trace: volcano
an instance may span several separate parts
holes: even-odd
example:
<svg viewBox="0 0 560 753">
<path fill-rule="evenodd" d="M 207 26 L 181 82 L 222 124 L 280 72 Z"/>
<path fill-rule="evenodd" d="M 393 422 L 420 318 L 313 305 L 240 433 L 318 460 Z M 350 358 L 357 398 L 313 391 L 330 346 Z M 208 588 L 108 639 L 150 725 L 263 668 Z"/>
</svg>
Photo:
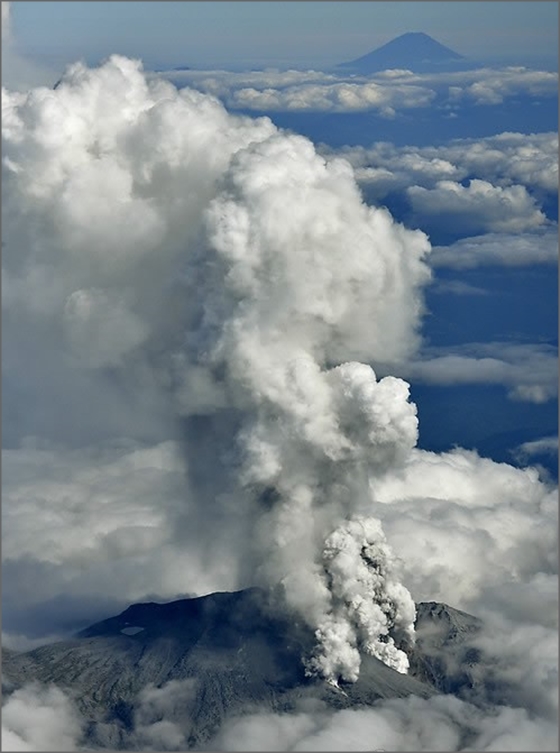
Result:
<svg viewBox="0 0 560 753">
<path fill-rule="evenodd" d="M 432 72 L 440 70 L 458 70 L 470 65 L 463 56 L 438 42 L 428 35 L 421 32 L 410 32 L 402 35 L 363 56 L 349 62 L 341 63 L 336 67 L 350 69 L 357 73 L 365 74 L 390 69 L 406 69 L 415 72 Z"/>
<path fill-rule="evenodd" d="M 450 689 L 441 654 L 453 652 L 455 668 L 461 664 L 457 651 L 481 625 L 477 618 L 439 603 L 417 604 L 417 629 L 419 638 L 415 647 L 409 647 L 411 674 L 401 674 L 372 656 L 363 656 L 358 682 L 337 685 L 305 674 L 302 658 L 314 647 L 314 634 L 306 625 L 278 610 L 265 592 L 255 588 L 232 593 L 227 592 L 164 603 L 136 603 L 120 614 L 90 626 L 71 639 L 21 653 L 5 650 L 3 658 L 4 692 L 9 693 L 29 682 L 53 683 L 72 695 L 87 724 L 88 745 L 113 749 L 129 749 L 138 698 L 146 686 L 161 688 L 171 682 L 192 682 L 192 690 L 178 704 L 177 709 L 189 748 L 197 747 L 212 739 L 226 719 L 254 711 L 292 713 L 304 703 L 321 703 L 332 709 L 366 708 L 384 699 L 412 696 L 427 698 Z M 424 651 L 423 631 L 427 636 Z"/>
</svg>

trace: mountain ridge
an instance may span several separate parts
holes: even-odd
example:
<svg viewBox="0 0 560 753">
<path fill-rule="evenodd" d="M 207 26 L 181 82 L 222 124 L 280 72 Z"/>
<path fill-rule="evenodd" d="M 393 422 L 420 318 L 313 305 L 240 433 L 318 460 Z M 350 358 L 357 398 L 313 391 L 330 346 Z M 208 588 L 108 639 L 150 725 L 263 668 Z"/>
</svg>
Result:
<svg viewBox="0 0 560 753">
<path fill-rule="evenodd" d="M 152 602 L 131 605 L 118 615 L 94 624 L 65 641 L 46 645 L 24 653 L 6 652 L 4 667 L 5 691 L 7 695 L 28 682 L 53 683 L 74 697 L 80 714 L 88 720 L 88 744 L 122 749 L 133 730 L 136 705 L 145 687 L 163 688 L 174 680 L 181 687 L 192 687 L 181 701 L 181 720 L 187 720 L 189 747 L 203 745 L 212 739 L 226 719 L 258 708 L 275 713 L 294 713 L 302 702 L 323 704 L 332 709 L 368 707 L 384 699 L 412 696 L 427 698 L 441 692 L 433 678 L 441 669 L 419 645 L 411 651 L 411 667 L 417 674 L 400 674 L 373 657 L 363 654 L 360 675 L 355 683 L 332 684 L 320 678 L 307 676 L 301 659 L 312 651 L 315 641 L 312 629 L 277 610 L 268 593 L 255 588 L 234 592 L 225 592 L 160 604 Z M 465 635 L 479 624 L 476 618 L 441 604 L 418 605 L 419 622 L 427 622 L 432 654 L 449 639 L 457 640 L 457 627 L 463 626 Z"/>
</svg>

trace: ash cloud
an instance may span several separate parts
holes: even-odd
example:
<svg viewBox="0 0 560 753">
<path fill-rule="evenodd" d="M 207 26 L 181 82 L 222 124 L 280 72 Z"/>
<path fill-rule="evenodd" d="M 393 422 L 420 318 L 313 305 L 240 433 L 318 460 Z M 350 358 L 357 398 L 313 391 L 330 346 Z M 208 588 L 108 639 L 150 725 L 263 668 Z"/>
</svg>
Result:
<svg viewBox="0 0 560 753">
<path fill-rule="evenodd" d="M 288 607 L 297 610 L 317 632 L 320 659 L 310 665 L 332 679 L 358 677 L 359 647 L 407 670 L 404 660 L 392 646 L 391 630 L 411 629 L 414 608 L 405 588 L 391 581 L 392 558 L 377 524 L 370 524 L 363 544 L 371 559 L 346 560 L 363 594 L 388 603 L 369 632 L 350 594 L 337 594 L 332 584 L 343 557 L 331 554 L 326 568 L 323 547 L 333 549 L 340 524 L 368 510 L 368 473 L 379 477 L 401 464 L 416 442 L 417 421 L 406 383 L 391 376 L 378 380 L 372 367 L 356 360 L 398 362 L 417 347 L 422 285 L 429 280 L 426 237 L 394 223 L 388 211 L 365 206 L 347 162 L 321 158 L 307 139 L 278 131 L 268 120 L 231 117 L 214 98 L 159 81 L 147 82 L 137 62 L 115 56 L 97 70 L 73 64 L 55 90 L 37 89 L 25 94 L 4 92 L 5 250 L 8 384 L 15 384 L 22 370 L 44 423 L 33 433 L 61 440 L 59 415 L 80 400 L 81 413 L 62 439 L 86 445 L 96 436 L 98 421 L 126 394 L 125 408 L 110 416 L 112 433 L 133 442 L 151 439 L 154 483 L 165 480 L 153 436 L 181 442 L 192 451 L 184 468 L 184 511 L 176 485 L 171 503 L 141 505 L 133 525 L 123 526 L 119 514 L 122 486 L 110 492 L 108 511 L 91 530 L 92 548 L 51 546 L 38 555 L 33 543 L 25 548 L 27 558 L 47 557 L 56 571 L 62 560 L 84 561 L 94 568 L 102 551 L 116 561 L 169 546 L 171 521 L 182 531 L 195 527 L 206 545 L 226 539 L 214 527 L 231 522 L 222 563 L 237 555 L 240 582 L 282 583 Z M 101 483 L 85 471 L 85 483 L 102 491 L 112 476 L 109 463 Z M 121 485 L 128 465 L 139 480 L 133 452 L 116 471 Z M 351 523 L 344 529 L 344 546 L 350 547 L 362 528 Z M 21 436 L 12 437 L 14 463 L 26 458 Z M 30 361 L 44 352 L 47 372 L 30 371 Z M 151 430 L 147 437 L 130 414 L 143 413 Z M 82 460 L 82 449 L 70 454 L 61 450 L 71 465 Z M 84 515 L 76 488 L 73 505 L 81 524 Z M 53 487 L 51 509 L 60 505 L 59 488 Z M 366 569 L 380 564 L 376 578 L 368 578 Z M 207 450 L 198 438 L 209 435 Z M 390 638 L 381 648 L 378 635 Z"/>
<path fill-rule="evenodd" d="M 4 374 L 7 403 L 5 526 L 11 609 L 48 608 L 65 592 L 84 603 L 103 595 L 133 602 L 152 592 L 164 597 L 258 584 L 281 585 L 286 605 L 316 631 L 317 645 L 305 666 L 333 682 L 357 679 L 361 653 L 371 653 L 402 672 L 408 667 L 401 643 L 413 639 L 414 598 L 442 598 L 456 606 L 491 612 L 500 589 L 509 589 L 519 613 L 505 613 L 504 631 L 518 624 L 521 612 L 536 652 L 550 660 L 550 621 L 535 629 L 530 591 L 549 594 L 556 574 L 553 490 L 531 469 L 519 470 L 461 451 L 439 455 L 416 450 L 417 420 L 406 382 L 379 370 L 408 364 L 418 349 L 423 287 L 429 280 L 427 236 L 395 223 L 388 211 L 365 205 L 349 162 L 320 156 L 309 140 L 280 131 L 268 120 L 230 116 L 215 97 L 146 78 L 138 63 L 115 55 L 98 69 L 72 65 L 56 90 L 40 88 L 24 93 L 3 91 Z M 341 733 L 355 731 L 355 746 L 376 745 L 406 749 L 487 749 L 524 743 L 550 746 L 550 682 L 541 696 L 511 698 L 518 706 L 487 715 L 454 699 L 398 701 L 374 710 L 330 713 L 305 708 L 297 719 L 271 718 L 280 750 L 339 746 Z M 79 745 L 80 725 L 62 697 L 27 688 L 9 696 L 8 735 L 22 746 L 36 744 L 21 723 L 21 709 L 46 708 L 46 729 L 55 708 L 52 744 Z M 146 688 L 135 719 L 142 744 L 181 746 L 187 731 L 173 720 L 175 697 L 189 696 L 191 687 Z M 233 738 L 261 748 L 264 720 L 259 717 L 224 730 L 218 745 L 231 747 Z M 502 674 L 520 655 L 521 632 L 515 633 L 495 671 Z M 537 688 L 541 662 L 527 687 Z M 12 632 L 25 634 L 30 625 L 17 624 Z M 462 737 L 465 718 L 472 736 Z"/>
</svg>

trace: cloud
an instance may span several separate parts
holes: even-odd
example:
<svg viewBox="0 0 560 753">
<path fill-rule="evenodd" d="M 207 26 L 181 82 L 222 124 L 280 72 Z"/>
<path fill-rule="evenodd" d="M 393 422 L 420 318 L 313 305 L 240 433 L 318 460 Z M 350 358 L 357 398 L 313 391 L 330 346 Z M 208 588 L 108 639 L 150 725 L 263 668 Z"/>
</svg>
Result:
<svg viewBox="0 0 560 753">
<path fill-rule="evenodd" d="M 524 750 L 533 747 L 537 750 L 554 750 L 556 736 L 555 723 L 532 719 L 522 708 L 499 708 L 492 714 L 485 714 L 475 707 L 448 696 L 438 696 L 430 699 L 409 698 L 385 702 L 373 709 L 346 710 L 334 712 L 319 709 L 313 713 L 302 711 L 296 715 L 267 714 L 249 716 L 229 722 L 213 744 L 215 750 L 254 751 L 298 751 L 335 750 L 408 751 Z"/>
<path fill-rule="evenodd" d="M 17 751 L 70 751 L 77 750 L 83 733 L 84 723 L 68 696 L 55 686 L 41 686 L 36 683 L 14 691 L 7 699 L 2 708 L 2 746 L 4 750 Z"/>
<path fill-rule="evenodd" d="M 548 436 L 522 443 L 514 449 L 510 450 L 511 456 L 518 464 L 525 465 L 529 464 L 534 465 L 540 469 L 545 478 L 549 471 L 542 465 L 548 461 L 558 462 L 558 455 L 559 449 L 558 436 Z"/>
<path fill-rule="evenodd" d="M 56 80 L 56 73 L 45 66 L 40 66 L 21 53 L 13 33 L 13 22 L 12 3 L 2 0 L 2 85 L 7 86 L 14 90 L 24 90 L 31 86 L 52 86 Z"/>
<path fill-rule="evenodd" d="M 390 70 L 367 76 L 328 74 L 316 71 L 288 71 L 270 70 L 238 73 L 219 71 L 162 71 L 158 73 L 178 86 L 188 85 L 220 97 L 227 107 L 263 111 L 299 111 L 346 112 L 376 110 L 383 116 L 393 117 L 396 113 L 404 109 L 428 107 L 436 102 L 439 109 L 455 108 L 462 102 L 479 105 L 498 105 L 508 98 L 523 96 L 538 97 L 554 97 L 557 92 L 557 75 L 550 72 L 534 71 L 519 66 L 499 69 L 484 68 L 470 71 L 415 74 L 407 70 Z"/>
<path fill-rule="evenodd" d="M 449 246 L 435 246 L 430 257 L 432 266 L 459 269 L 470 269 L 482 266 L 522 266 L 534 264 L 558 264 L 558 238 L 557 229 L 551 227 L 538 232 L 516 234 L 512 233 L 488 233 L 484 235 L 461 239 Z"/>
<path fill-rule="evenodd" d="M 498 70 L 486 69 L 480 72 L 476 80 L 462 86 L 451 86 L 449 90 L 450 100 L 468 99 L 473 101 L 477 105 L 495 105 L 502 104 L 505 99 L 516 96 L 527 95 L 534 97 L 549 97 L 557 91 L 558 83 L 557 73 L 527 69 L 521 66 L 512 66 Z"/>
<path fill-rule="evenodd" d="M 148 685 L 139 694 L 133 711 L 133 729 L 126 744 L 137 749 L 158 751 L 185 750 L 190 748 L 188 741 L 190 726 L 190 709 L 196 696 L 196 679 L 190 679 L 183 681 L 173 680 L 159 687 Z"/>
<path fill-rule="evenodd" d="M 356 581 L 365 592 L 377 588 L 393 606 L 368 634 L 350 594 L 334 593 L 323 562 L 325 543 L 356 513 L 363 489 L 344 494 L 356 461 L 382 475 L 400 464 L 416 441 L 416 415 L 405 383 L 390 376 L 378 381 L 373 368 L 356 360 L 399 362 L 417 348 L 423 286 L 429 279 L 427 237 L 396 224 L 387 211 L 364 205 L 348 162 L 321 158 L 307 139 L 278 131 L 269 120 L 230 116 L 214 97 L 145 78 L 138 62 L 115 56 L 97 70 L 71 65 L 56 90 L 4 95 L 6 377 L 13 410 L 7 465 L 27 471 L 8 487 L 10 525 L 17 530 L 7 554 L 14 589 L 35 571 L 44 586 L 13 605 L 21 612 L 66 594 L 132 600 L 152 586 L 140 568 L 152 571 L 163 594 L 177 587 L 177 563 L 220 550 L 204 579 L 198 565 L 182 589 L 215 584 L 214 575 L 225 572 L 227 587 L 246 585 L 249 577 L 268 585 L 282 582 L 287 604 L 318 630 L 329 660 L 312 666 L 357 678 L 358 649 L 394 656 L 376 640 L 411 625 L 410 598 L 393 583 L 391 556 L 375 523 L 368 523 L 370 555 L 385 562 L 386 582 L 369 579 L 362 557 L 355 557 Z M 26 435 L 41 436 L 43 450 L 21 446 Z M 108 586 L 106 571 L 115 560 L 124 563 Z M 40 531 L 33 522 L 43 504 L 47 512 Z M 175 460 L 177 443 L 187 460 L 179 471 Z M 27 524 L 16 510 L 22 499 L 30 514 Z M 348 544 L 361 527 L 345 529 Z"/>
<path fill-rule="evenodd" d="M 556 349 L 548 345 L 534 344 L 490 343 L 472 343 L 441 349 L 432 348 L 424 352 L 423 359 L 410 361 L 400 372 L 406 378 L 425 383 L 442 385 L 487 383 L 501 384 L 508 388 L 508 394 L 511 399 L 542 403 L 554 398 L 557 393 L 557 370 L 558 366 Z"/>
<path fill-rule="evenodd" d="M 80 450 L 36 446 L 30 440 L 27 447 L 3 451 L 4 479 L 3 483 L 5 532 L 4 547 L 4 628 L 9 634 L 9 646 L 22 649 L 30 641 L 49 642 L 49 630 L 61 636 L 83 625 L 124 609 L 130 602 L 146 600 L 155 594 L 164 599 L 237 587 L 239 575 L 238 536 L 235 512 L 222 514 L 221 525 L 211 532 L 216 551 L 211 554 L 205 541 L 201 546 L 200 537 L 209 523 L 193 509 L 195 500 L 189 495 L 182 447 L 172 440 L 151 446 L 129 440 L 96 445 Z"/>
<path fill-rule="evenodd" d="M 438 294 L 471 295 L 481 296 L 479 295 L 490 295 L 488 290 L 457 280 L 437 280 L 431 292 Z"/>
<path fill-rule="evenodd" d="M 322 146 L 325 154 L 338 154 L 350 161 L 356 171 L 357 179 L 371 195 L 381 199 L 391 191 L 402 190 L 412 184 L 431 189 L 440 181 L 448 180 L 463 181 L 467 178 L 477 178 L 503 188 L 515 185 L 522 185 L 533 193 L 556 193 L 558 186 L 558 137 L 556 133 L 528 134 L 505 132 L 480 139 L 457 139 L 443 145 L 420 147 L 411 145 L 399 147 L 387 142 L 374 143 L 371 147 L 355 146 L 334 150 Z"/>
<path fill-rule="evenodd" d="M 482 458 L 476 452 L 459 449 L 439 454 L 415 449 L 403 474 L 372 483 L 373 494 L 383 510 L 379 514 L 390 545 L 402 562 L 403 578 L 415 600 L 438 600 L 484 618 L 484 628 L 466 644 L 482 653 L 482 662 L 463 698 L 485 709 L 485 729 L 491 729 L 493 716 L 487 710 L 500 705 L 518 709 L 520 720 L 540 719 L 544 727 L 557 724 L 557 542 L 555 533 L 557 524 L 556 488 L 541 481 L 536 468 L 517 469 Z M 516 749 L 514 739 L 503 738 L 504 749 Z M 482 737 L 480 743 L 467 745 L 467 749 L 482 749 Z"/>
<path fill-rule="evenodd" d="M 535 468 L 520 469 L 479 457 L 476 452 L 458 449 L 442 454 L 414 450 L 402 474 L 371 482 L 371 487 L 389 543 L 401 561 L 406 573 L 403 577 L 415 600 L 439 600 L 474 614 L 490 610 L 495 599 L 487 594 L 502 588 L 524 588 L 524 584 L 533 582 L 536 588 L 540 574 L 556 576 L 556 514 L 554 488 L 540 480 Z M 541 610 L 547 613 L 549 606 L 539 587 Z M 541 615 L 527 611 L 525 618 L 537 623 Z M 515 603 L 510 590 L 509 603 Z"/>
<path fill-rule="evenodd" d="M 369 200 L 377 203 L 398 201 L 402 215 L 407 221 L 432 233 L 443 231 L 458 236 L 475 236 L 470 242 L 463 238 L 448 250 L 438 246 L 430 258 L 432 263 L 466 268 L 483 264 L 500 264 L 551 263 L 557 258 L 556 225 L 546 219 L 544 209 L 552 194 L 557 193 L 558 179 L 557 153 L 558 139 L 556 133 L 523 134 L 506 132 L 482 139 L 458 139 L 442 145 L 426 147 L 407 146 L 399 147 L 383 142 L 377 143 L 368 148 L 360 146 L 344 147 L 338 150 L 322 146 L 321 151 L 327 156 L 341 156 L 353 165 L 357 179 Z"/>
<path fill-rule="evenodd" d="M 269 111 L 299 111 L 344 112 L 378 111 L 383 116 L 392 118 L 397 110 L 428 106 L 436 96 L 434 91 L 425 87 L 399 82 L 395 84 L 389 76 L 383 75 L 374 78 L 348 77 L 314 71 L 288 71 L 267 70 L 237 73 L 221 71 L 206 72 L 198 71 L 172 71 L 159 73 L 177 85 L 188 85 L 221 98 L 228 108 Z"/>
<path fill-rule="evenodd" d="M 2 750 L 19 751 L 82 751 L 91 750 L 86 733 L 86 729 L 90 720 L 80 712 L 70 695 L 53 684 L 46 685 L 33 682 L 13 691 L 4 701 L 2 708 Z M 117 723 L 108 721 L 97 723 L 99 738 L 95 741 L 96 748 L 103 739 L 121 743 L 128 749 L 152 751 L 176 751 L 189 749 L 188 737 L 190 726 L 189 706 L 195 697 L 196 680 L 190 679 L 183 681 L 171 681 L 159 687 L 148 685 L 140 691 L 133 706 L 130 728 L 124 728 Z"/>
<path fill-rule="evenodd" d="M 2 647 L 13 651 L 22 652 L 30 651 L 38 647 L 63 640 L 64 635 L 44 635 L 34 639 L 24 635 L 2 631 Z"/>
<path fill-rule="evenodd" d="M 146 71 L 147 78 L 162 77 L 170 81 L 178 88 L 188 86 L 218 97 L 225 97 L 232 89 L 254 88 L 258 90 L 273 88 L 279 89 L 306 84 L 321 83 L 328 84 L 338 82 L 339 76 L 320 71 L 308 70 L 281 70 L 273 68 L 261 70 L 236 72 L 223 70 L 202 71 L 191 69 L 152 72 Z"/>
<path fill-rule="evenodd" d="M 455 181 L 446 180 L 438 181 L 433 189 L 429 189 L 418 186 L 410 186 L 406 192 L 416 216 L 420 216 L 425 224 L 443 223 L 458 233 L 473 234 L 483 231 L 516 233 L 532 229 L 544 224 L 546 219 L 542 211 L 538 209 L 535 201 L 523 186 L 516 185 L 505 188 L 500 187 L 479 179 L 472 179 L 466 187 Z"/>
<path fill-rule="evenodd" d="M 397 110 L 425 107 L 431 103 L 435 96 L 434 92 L 423 87 L 402 85 L 398 86 L 388 86 L 375 82 L 361 83 L 346 82 L 334 84 L 302 85 L 279 90 L 271 89 L 258 90 L 254 88 L 245 88 L 235 91 L 228 101 L 229 106 L 239 109 L 251 109 L 265 111 L 309 111 L 332 112 L 353 112 L 378 110 L 382 116 L 393 117 Z"/>
<path fill-rule="evenodd" d="M 440 695 L 427 699 L 413 697 L 384 701 L 371 708 L 334 711 L 318 701 L 300 702 L 294 713 L 286 714 L 254 711 L 250 714 L 228 720 L 203 750 L 256 751 L 369 750 L 427 751 L 556 750 L 556 727 L 552 720 L 535 717 L 522 708 L 498 706 L 489 712 L 453 697 Z M 47 750 L 47 743 L 59 750 L 88 750 L 79 740 L 85 719 L 80 718 L 65 694 L 55 687 L 47 689 L 36 686 L 27 686 L 13 694 L 4 707 L 7 717 L 3 729 L 3 741 L 13 750 Z M 180 682 L 173 681 L 159 688 L 147 687 L 141 692 L 133 713 L 133 728 L 125 734 L 123 744 L 148 750 L 178 751 L 188 748 L 188 716 L 185 712 L 185 703 L 189 704 L 193 690 L 192 681 Z M 35 738 L 27 725 L 22 738 L 11 730 L 19 728 L 19 715 L 27 711 L 40 711 L 36 718 L 47 737 Z"/>
<path fill-rule="evenodd" d="M 431 87 L 446 95 L 445 107 L 464 100 L 482 106 L 500 105 L 508 98 L 523 96 L 538 98 L 556 97 L 558 86 L 558 74 L 552 72 L 535 70 L 520 66 L 508 66 L 501 68 L 481 68 L 462 71 L 420 74 L 402 73 L 401 80 Z"/>
<path fill-rule="evenodd" d="M 558 451 L 558 436 L 550 436 L 539 439 L 523 443 L 516 449 L 516 457 L 526 460 L 536 454 L 556 454 Z"/>
<path fill-rule="evenodd" d="M 466 139 L 455 141 L 442 148 L 427 148 L 425 153 L 438 152 L 471 173 L 489 180 L 495 180 L 501 185 L 521 184 L 529 188 L 555 193 L 558 187 L 558 163 L 557 159 L 558 137 L 555 133 L 527 134 L 506 132 L 480 140 Z"/>
<path fill-rule="evenodd" d="M 10 2 L 2 1 L 1 6 L 1 13 L 2 39 L 5 40 L 11 37 L 11 9 Z"/>
</svg>

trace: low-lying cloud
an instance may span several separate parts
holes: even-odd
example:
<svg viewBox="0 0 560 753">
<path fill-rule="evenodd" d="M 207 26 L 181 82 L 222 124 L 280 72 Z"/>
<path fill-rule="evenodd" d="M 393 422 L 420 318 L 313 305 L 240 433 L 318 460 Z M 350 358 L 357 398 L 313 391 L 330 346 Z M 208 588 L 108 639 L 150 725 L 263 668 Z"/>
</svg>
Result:
<svg viewBox="0 0 560 753">
<path fill-rule="evenodd" d="M 13 692 L 2 706 L 2 749 L 12 751 L 73 751 L 79 749 L 85 721 L 80 716 L 69 696 L 55 686 L 42 686 L 37 683 L 28 685 Z"/>
<path fill-rule="evenodd" d="M 485 714 L 476 708 L 451 697 L 439 696 L 428 700 L 412 698 L 387 701 L 375 708 L 332 712 L 300 713 L 296 715 L 279 715 L 267 714 L 250 716 L 229 723 L 214 743 L 215 750 L 254 751 L 364 751 L 425 751 L 554 750 L 556 736 L 555 723 L 532 719 L 522 708 L 499 708 L 492 714 Z"/>
<path fill-rule="evenodd" d="M 223 71 L 163 71 L 159 73 L 178 86 L 191 86 L 220 97 L 228 108 L 270 111 L 352 112 L 370 110 L 391 117 L 403 110 L 428 107 L 437 101 L 437 107 L 449 111 L 464 103 L 484 106 L 501 104 L 509 98 L 522 96 L 549 98 L 557 94 L 558 78 L 556 73 L 532 70 L 522 67 L 508 67 L 499 69 L 483 68 L 469 71 L 416 74 L 406 70 L 389 70 L 366 76 L 310 71 L 287 71 L 271 70 L 235 73 Z"/>
<path fill-rule="evenodd" d="M 430 258 L 432 267 L 445 267 L 459 270 L 476 268 L 482 266 L 497 266 L 516 267 L 537 264 L 554 265 L 558 263 L 558 229 L 550 227 L 539 232 L 523 233 L 492 233 L 460 239 L 449 246 L 434 246 Z"/>
<path fill-rule="evenodd" d="M 510 398 L 516 400 L 524 400 L 536 403 L 543 403 L 557 396 L 557 374 L 558 364 L 556 348 L 546 344 L 490 342 L 486 343 L 470 343 L 438 349 L 430 348 L 425 350 L 421 359 L 411 361 L 399 371 L 405 378 L 418 382 L 441 385 L 466 384 L 500 384 L 506 387 Z"/>
<path fill-rule="evenodd" d="M 504 189 L 515 186 L 522 186 L 540 199 L 547 194 L 556 194 L 558 187 L 558 137 L 556 133 L 527 134 L 505 132 L 496 135 L 478 139 L 457 139 L 443 145 L 419 147 L 411 145 L 399 147 L 387 142 L 374 143 L 369 147 L 358 146 L 344 147 L 339 150 L 321 147 L 325 154 L 338 154 L 348 160 L 355 168 L 357 179 L 373 199 L 382 200 L 389 192 L 403 191 L 412 185 L 431 190 L 444 181 L 461 183 L 468 179 L 476 179 Z"/>
<path fill-rule="evenodd" d="M 473 179 L 465 186 L 456 181 L 444 180 L 440 181 L 431 189 L 418 186 L 410 186 L 406 192 L 410 200 L 413 212 L 417 217 L 421 217 L 424 223 L 433 226 L 434 222 L 453 228 L 454 232 L 466 235 L 475 235 L 484 231 L 517 233 L 536 228 L 546 223 L 546 218 L 524 186 L 516 185 L 504 188 L 479 179 Z"/>
</svg>

